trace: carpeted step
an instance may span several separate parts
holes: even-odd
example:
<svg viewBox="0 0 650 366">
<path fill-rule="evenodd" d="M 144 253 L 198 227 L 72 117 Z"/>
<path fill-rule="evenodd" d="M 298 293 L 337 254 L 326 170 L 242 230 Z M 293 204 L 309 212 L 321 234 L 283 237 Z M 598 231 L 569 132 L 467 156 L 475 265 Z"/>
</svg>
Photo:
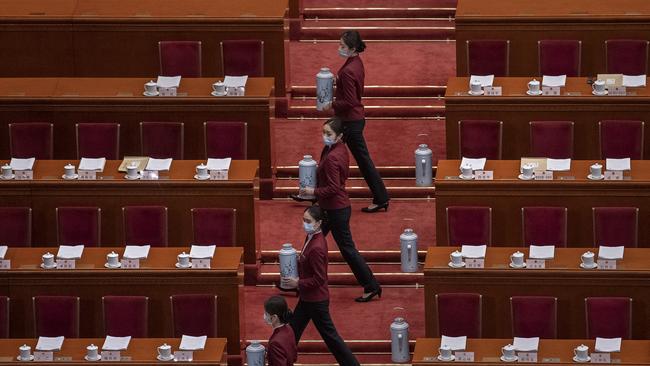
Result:
<svg viewBox="0 0 650 366">
<path fill-rule="evenodd" d="M 348 0 L 303 0 L 303 6 L 302 13 L 304 17 L 309 18 L 315 17 L 324 18 L 367 18 L 380 17 L 384 18 L 397 17 L 405 18 L 410 17 L 441 17 L 454 16 L 457 4 L 457 0 L 355 0 L 353 3 Z"/>
<path fill-rule="evenodd" d="M 305 365 L 334 366 L 338 364 L 333 356 L 329 353 L 324 352 L 319 354 L 307 353 L 308 354 L 299 353 L 298 362 L 294 364 L 298 366 Z M 391 355 L 389 351 L 382 353 L 363 353 L 352 350 L 355 356 L 361 365 L 371 365 L 375 366 L 386 365 L 394 365 L 391 360 Z"/>
<path fill-rule="evenodd" d="M 454 38 L 455 24 L 452 18 L 393 18 L 383 19 L 379 18 L 363 19 L 328 19 L 316 18 L 314 19 L 305 19 L 301 24 L 301 39 L 315 40 L 338 40 L 342 32 L 349 29 L 355 29 L 363 34 L 364 39 L 373 40 L 442 40 Z"/>
<path fill-rule="evenodd" d="M 375 276 L 380 283 L 388 285 L 414 285 L 417 283 L 422 284 L 423 278 L 423 272 L 411 273 L 405 273 L 401 271 L 400 264 L 386 263 L 368 263 L 373 271 Z M 333 285 L 343 285 L 352 286 L 357 284 L 355 277 L 346 263 L 341 263 L 335 262 L 328 265 L 328 275 L 329 283 Z M 261 264 L 257 284 L 262 285 L 268 285 L 279 282 L 280 275 L 278 264 Z"/>
<path fill-rule="evenodd" d="M 445 107 L 443 98 L 440 97 L 432 98 L 421 97 L 423 98 L 365 98 L 363 100 L 366 117 L 370 118 L 377 117 L 400 117 L 404 118 L 431 117 L 444 117 L 444 113 Z M 288 114 L 289 118 L 300 118 L 323 117 L 330 115 L 330 112 L 324 112 L 316 110 L 315 99 L 306 98 L 292 99 L 289 102 L 289 110 Z"/>
<path fill-rule="evenodd" d="M 415 178 L 383 178 L 387 191 L 391 197 L 400 198 L 429 198 L 434 196 L 435 190 L 433 186 L 425 187 L 419 187 L 415 185 Z M 274 198 L 285 198 L 292 194 L 297 194 L 299 180 L 290 178 L 280 178 L 275 181 L 274 192 Z M 351 198 L 370 198 L 371 194 L 365 182 L 362 178 L 349 178 L 346 184 L 346 189 Z"/>
<path fill-rule="evenodd" d="M 396 97 L 443 97 L 446 90 L 446 85 L 416 85 L 412 86 L 404 85 L 365 85 L 364 90 L 364 98 L 373 97 L 387 98 Z M 316 89 L 315 85 L 303 86 L 295 85 L 291 87 L 291 94 L 293 98 L 300 99 L 303 97 L 309 97 L 314 98 L 316 95 Z"/>
</svg>

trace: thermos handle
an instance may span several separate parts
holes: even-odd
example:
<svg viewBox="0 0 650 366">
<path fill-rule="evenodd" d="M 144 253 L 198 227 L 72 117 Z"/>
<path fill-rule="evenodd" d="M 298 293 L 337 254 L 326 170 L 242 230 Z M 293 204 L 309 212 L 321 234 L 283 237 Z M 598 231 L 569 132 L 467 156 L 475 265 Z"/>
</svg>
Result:
<svg viewBox="0 0 650 366">
<path fill-rule="evenodd" d="M 426 177 L 426 170 L 425 172 L 426 166 L 426 160 L 424 159 L 421 160 L 422 170 L 422 176 L 423 178 Z"/>
<path fill-rule="evenodd" d="M 407 260 L 410 264 L 411 260 L 412 254 L 412 246 L 413 245 L 409 244 L 407 246 L 408 256 L 407 254 L 408 259 Z"/>
<path fill-rule="evenodd" d="M 398 347 L 400 354 L 402 351 L 402 343 L 403 335 L 401 334 L 399 334 L 397 335 L 398 339 Z"/>
</svg>

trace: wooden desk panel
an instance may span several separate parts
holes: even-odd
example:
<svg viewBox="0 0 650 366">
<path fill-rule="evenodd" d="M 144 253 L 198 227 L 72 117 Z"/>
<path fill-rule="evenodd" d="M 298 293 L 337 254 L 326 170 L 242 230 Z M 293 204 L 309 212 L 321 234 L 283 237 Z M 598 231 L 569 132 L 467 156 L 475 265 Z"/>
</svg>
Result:
<svg viewBox="0 0 650 366">
<path fill-rule="evenodd" d="M 103 337 L 103 325 L 101 296 L 116 295 L 149 296 L 149 335 L 155 337 L 167 337 L 172 335 L 171 307 L 169 297 L 176 294 L 208 293 L 218 295 L 218 335 L 228 338 L 230 354 L 239 354 L 239 287 L 242 283 L 239 268 L 243 252 L 242 248 L 217 248 L 210 270 L 176 269 L 174 265 L 178 254 L 189 251 L 189 247 L 152 248 L 147 259 L 141 262 L 141 269 L 105 269 L 104 264 L 108 253 L 113 250 L 122 257 L 124 247 L 85 248 L 82 258 L 76 262 L 76 270 L 44 270 L 40 268 L 41 256 L 48 251 L 56 255 L 56 248 L 10 248 L 5 258 L 11 260 L 12 270 L 0 272 L 0 278 L 8 282 L 8 290 L 5 294 L 11 298 L 11 337 L 18 338 L 33 336 L 32 297 L 40 295 L 64 295 L 80 297 L 80 337 Z"/>
<path fill-rule="evenodd" d="M 624 0 L 613 2 L 606 0 L 577 0 L 573 1 L 553 0 L 543 2 L 499 0 L 487 2 L 479 0 L 459 0 L 456 13 L 456 34 L 457 76 L 467 76 L 466 41 L 478 39 L 499 39 L 510 40 L 510 76 L 538 75 L 538 56 L 537 41 L 544 39 L 582 40 L 582 75 L 587 76 L 605 72 L 606 66 L 604 41 L 611 39 L 647 39 L 650 28 L 650 7 L 646 0 Z"/>
<path fill-rule="evenodd" d="M 585 78 L 567 78 L 566 87 L 561 89 L 562 95 L 558 97 L 544 96 L 526 96 L 527 84 L 533 77 L 495 78 L 494 85 L 503 87 L 503 96 L 471 96 L 467 93 L 469 88 L 469 78 L 449 78 L 445 97 L 446 113 L 446 135 L 447 157 L 451 159 L 459 158 L 459 145 L 458 124 L 460 120 L 478 119 L 503 120 L 503 159 L 518 159 L 523 156 L 528 156 L 530 149 L 529 121 L 562 120 L 574 122 L 574 159 L 596 159 L 600 158 L 598 121 L 609 119 L 650 121 L 650 88 L 628 88 L 628 96 L 595 96 L 591 94 L 591 87 Z M 646 144 L 644 154 L 646 158 L 650 157 L 650 144 Z M 645 141 L 650 141 L 650 129 L 646 129 Z"/>
<path fill-rule="evenodd" d="M 553 296 L 558 298 L 558 337 L 571 339 L 585 337 L 585 311 L 584 298 L 592 296 L 621 296 L 633 298 L 633 339 L 647 339 L 650 327 L 650 318 L 647 313 L 650 306 L 650 294 L 647 280 L 650 275 L 650 248 L 627 248 L 623 260 L 619 261 L 616 270 L 584 270 L 579 268 L 580 256 L 587 250 L 583 248 L 555 248 L 555 259 L 546 262 L 548 268 L 538 270 L 516 269 L 509 268 L 509 256 L 517 250 L 522 251 L 528 259 L 528 248 L 487 248 L 485 269 L 453 269 L 448 267 L 449 255 L 459 247 L 429 247 L 424 267 L 426 330 L 427 337 L 438 336 L 435 303 L 435 294 L 449 292 L 471 292 L 483 295 L 483 338 L 504 338 L 511 337 L 510 303 L 508 299 L 512 296 Z"/>
</svg>

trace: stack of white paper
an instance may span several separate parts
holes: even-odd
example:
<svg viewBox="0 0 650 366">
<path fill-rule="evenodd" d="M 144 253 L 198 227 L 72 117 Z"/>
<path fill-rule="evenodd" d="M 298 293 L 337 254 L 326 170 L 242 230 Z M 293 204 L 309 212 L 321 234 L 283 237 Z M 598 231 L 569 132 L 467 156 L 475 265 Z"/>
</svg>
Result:
<svg viewBox="0 0 650 366">
<path fill-rule="evenodd" d="M 514 337 L 513 345 L 516 350 L 522 352 L 537 352 L 539 343 L 539 337 L 532 337 L 528 338 L 518 337 Z"/>
<path fill-rule="evenodd" d="M 172 162 L 172 158 L 163 159 L 149 158 L 145 170 L 156 171 L 166 171 L 170 169 Z"/>
<path fill-rule="evenodd" d="M 35 160 L 35 158 L 25 158 L 27 159 L 19 158 L 11 158 L 10 165 L 13 171 L 14 170 L 32 170 Z"/>
<path fill-rule="evenodd" d="M 182 335 L 181 343 L 180 344 L 179 349 L 182 350 L 192 351 L 197 350 L 202 350 L 205 348 L 205 344 L 208 336 L 200 336 L 196 337 L 194 336 Z"/>
<path fill-rule="evenodd" d="M 177 89 L 180 85 L 181 80 L 181 76 L 175 76 L 171 77 L 165 76 L 158 76 L 157 81 L 156 83 L 158 87 L 167 88 L 176 87 Z"/>
<path fill-rule="evenodd" d="M 106 160 L 106 158 L 81 158 L 81 159 L 78 170 L 92 170 L 100 172 L 103 172 L 105 166 Z"/>
<path fill-rule="evenodd" d="M 441 347 L 445 345 L 449 346 L 450 347 L 452 351 L 462 351 L 466 349 L 466 345 L 467 337 L 465 336 L 451 337 L 443 335 L 442 334 L 441 343 Z"/>
<path fill-rule="evenodd" d="M 571 159 L 556 159 L 548 158 L 547 161 L 547 170 L 554 171 L 569 171 L 570 169 L 571 163 Z"/>
<path fill-rule="evenodd" d="M 464 258 L 485 258 L 487 245 L 462 245 L 461 248 L 461 253 Z"/>
<path fill-rule="evenodd" d="M 231 87 L 245 87 L 247 82 L 248 77 L 249 76 L 246 75 L 242 76 L 225 76 L 224 81 L 225 86 L 226 88 Z"/>
<path fill-rule="evenodd" d="M 624 246 L 616 246 L 612 247 L 606 246 L 600 246 L 599 248 L 598 257 L 602 259 L 614 260 L 618 260 L 623 259 L 624 251 Z"/>
<path fill-rule="evenodd" d="M 529 252 L 529 258 L 534 259 L 543 259 L 545 260 L 554 258 L 554 252 L 555 246 L 551 245 L 545 246 L 541 246 L 531 245 Z"/>
<path fill-rule="evenodd" d="M 606 159 L 606 170 L 621 171 L 625 170 L 629 170 L 631 169 L 631 165 L 630 158 L 616 159 L 608 159 L 610 158 Z"/>
<path fill-rule="evenodd" d="M 217 245 L 209 245 L 205 246 L 197 245 L 192 245 L 191 248 L 190 253 L 190 257 L 193 258 L 201 259 L 206 258 L 213 258 L 216 246 Z"/>
<path fill-rule="evenodd" d="M 151 246 L 149 245 L 138 246 L 132 245 L 127 245 L 124 252 L 123 257 L 129 259 L 146 259 L 148 256 L 149 251 Z"/>
<path fill-rule="evenodd" d="M 623 75 L 623 80 L 622 85 L 626 87 L 645 87 L 646 85 L 646 75 Z"/>
<path fill-rule="evenodd" d="M 620 352 L 621 344 L 621 338 L 601 338 L 597 337 L 595 344 L 595 350 L 598 352 Z"/>
<path fill-rule="evenodd" d="M 84 245 L 80 245 L 72 246 L 61 245 L 59 248 L 57 255 L 57 258 L 64 259 L 81 259 L 84 248 Z"/>
<path fill-rule="evenodd" d="M 481 84 L 482 87 L 489 87 L 493 85 L 494 77 L 494 75 L 486 75 L 482 76 L 478 75 L 471 75 L 470 80 L 470 85 L 477 82 Z"/>
<path fill-rule="evenodd" d="M 108 335 L 107 336 L 101 350 L 112 351 L 116 351 L 127 350 L 129 344 L 132 336 L 119 337 L 115 337 Z"/>
<path fill-rule="evenodd" d="M 554 76 L 544 75 L 543 77 L 542 84 L 543 86 L 552 87 L 564 87 L 566 83 L 566 75 L 562 75 Z"/>
<path fill-rule="evenodd" d="M 485 164 L 487 160 L 486 158 L 467 158 L 463 157 L 461 163 L 461 167 L 464 165 L 468 164 L 471 166 L 473 170 L 483 170 L 485 166 Z"/>
<path fill-rule="evenodd" d="M 64 340 L 64 336 L 57 337 L 39 337 L 35 349 L 38 351 L 60 351 L 62 347 Z"/>
<path fill-rule="evenodd" d="M 8 249 L 8 246 L 0 246 L 0 259 L 4 259 Z"/>
<path fill-rule="evenodd" d="M 207 162 L 207 166 L 208 170 L 229 170 L 229 169 L 232 159 L 230 158 L 219 159 L 209 158 Z"/>
</svg>

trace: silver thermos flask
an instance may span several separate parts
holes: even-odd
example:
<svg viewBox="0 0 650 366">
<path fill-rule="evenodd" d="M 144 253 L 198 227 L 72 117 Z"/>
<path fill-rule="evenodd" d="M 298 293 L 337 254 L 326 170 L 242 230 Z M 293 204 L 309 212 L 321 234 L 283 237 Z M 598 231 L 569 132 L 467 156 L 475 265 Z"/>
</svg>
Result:
<svg viewBox="0 0 650 366">
<path fill-rule="evenodd" d="M 415 151 L 416 184 L 418 186 L 432 186 L 432 150 L 428 148 L 427 144 L 420 144 L 418 148 Z"/>
<path fill-rule="evenodd" d="M 402 272 L 411 273 L 418 271 L 418 264 L 417 241 L 418 237 L 416 233 L 411 228 L 407 228 L 400 236 L 401 256 L 401 268 Z"/>
<path fill-rule="evenodd" d="M 390 324 L 391 340 L 391 362 L 400 363 L 408 362 L 410 360 L 409 337 L 409 325 L 402 317 L 398 317 Z"/>
</svg>

